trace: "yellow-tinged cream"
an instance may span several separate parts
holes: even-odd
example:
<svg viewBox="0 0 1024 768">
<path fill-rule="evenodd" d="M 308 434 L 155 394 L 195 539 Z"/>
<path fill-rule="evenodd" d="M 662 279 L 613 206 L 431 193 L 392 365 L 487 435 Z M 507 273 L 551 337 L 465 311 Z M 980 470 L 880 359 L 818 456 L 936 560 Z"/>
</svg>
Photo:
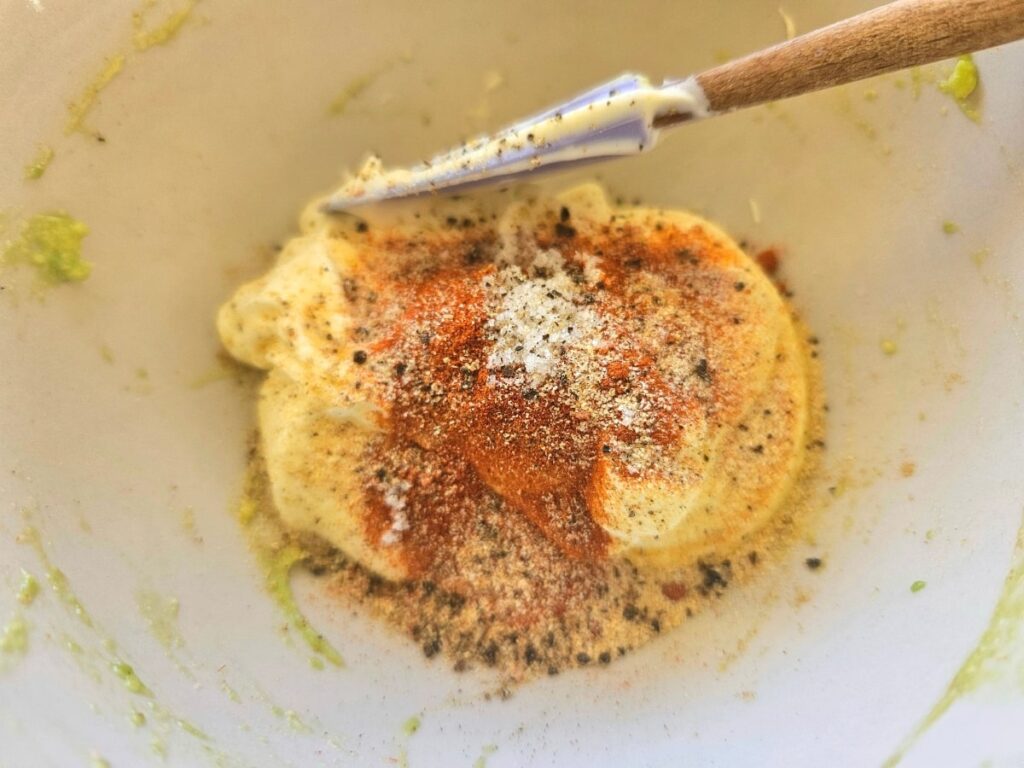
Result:
<svg viewBox="0 0 1024 768">
<path fill-rule="evenodd" d="M 400 557 L 366 531 L 362 481 L 356 469 L 365 448 L 388 418 L 389 401 L 360 375 L 350 340 L 353 320 L 342 290 L 346 279 L 359 277 L 360 261 L 353 243 L 334 234 L 338 220 L 320 213 L 316 200 L 303 216 L 303 232 L 284 248 L 276 264 L 265 276 L 240 288 L 218 315 L 218 331 L 228 351 L 240 361 L 269 371 L 258 400 L 262 446 L 274 503 L 286 528 L 320 536 L 378 574 L 395 580 L 407 576 Z M 720 328 L 715 369 L 734 383 L 716 418 L 707 424 L 697 415 L 667 457 L 676 470 L 654 478 L 624 472 L 609 461 L 600 465 L 602 493 L 595 518 L 612 539 L 611 555 L 625 554 L 656 567 L 676 567 L 682 557 L 729 548 L 763 527 L 788 494 L 803 462 L 809 396 L 803 351 L 790 312 L 769 279 L 728 237 L 710 222 L 684 212 L 657 212 L 660 222 L 686 230 L 697 226 L 720 244 L 727 257 L 713 267 L 730 287 L 726 300 L 744 315 L 744 323 Z M 652 219 L 650 209 L 612 210 L 598 186 L 587 185 L 550 200 L 512 204 L 494 227 L 506 248 L 514 248 L 514 238 L 544 206 L 570 205 L 575 215 L 606 221 L 611 214 L 642 227 Z M 771 435 L 771 449 L 755 449 L 758 435 Z M 444 205 L 430 214 L 444 221 Z M 327 331 L 334 340 L 329 349 L 323 340 Z M 656 309 L 648 324 L 657 328 Z M 733 283 L 745 286 L 732 294 Z"/>
</svg>

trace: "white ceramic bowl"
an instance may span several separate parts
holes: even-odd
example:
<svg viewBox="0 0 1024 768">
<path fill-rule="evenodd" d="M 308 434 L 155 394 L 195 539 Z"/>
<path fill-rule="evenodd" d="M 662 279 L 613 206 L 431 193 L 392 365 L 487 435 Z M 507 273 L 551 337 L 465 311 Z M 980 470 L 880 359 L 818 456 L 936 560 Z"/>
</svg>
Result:
<svg viewBox="0 0 1024 768">
<path fill-rule="evenodd" d="M 63 207 L 91 226 L 84 251 L 96 265 L 89 281 L 34 296 L 29 275 L 5 271 L 0 308 L 0 622 L 21 614 L 30 629 L 27 655 L 8 654 L 0 671 L 0 766 L 144 765 L 389 765 L 406 755 L 410 766 L 529 765 L 880 765 L 911 737 L 937 704 L 935 721 L 910 746 L 905 765 L 1024 765 L 1020 651 L 1014 619 L 994 623 L 956 687 L 963 695 L 942 697 L 990 624 L 1011 567 L 1024 496 L 1024 347 L 1020 314 L 1024 267 L 1024 46 L 981 53 L 983 120 L 973 124 L 931 82 L 892 77 L 684 128 L 651 155 L 597 170 L 614 194 L 701 211 L 751 243 L 783 247 L 785 279 L 821 344 L 829 409 L 827 483 L 839 486 L 809 541 L 797 544 L 786 564 L 623 662 L 526 684 L 507 701 L 483 698 L 487 679 L 455 673 L 358 613 L 329 600 L 310 576 L 294 583 L 307 615 L 345 655 L 347 667 L 315 671 L 269 596 L 230 510 L 239 490 L 253 406 L 229 380 L 194 386 L 215 364 L 214 311 L 237 283 L 263 269 L 273 244 L 288 236 L 304 201 L 329 187 L 370 148 L 396 163 L 413 159 L 625 70 L 678 76 L 785 36 L 777 1 L 604 3 L 363 2 L 202 0 L 170 44 L 132 53 L 87 120 L 107 140 L 62 132 L 67 108 L 115 52 L 131 49 L 133 2 L 0 1 L 0 203 L 11 219 Z M 89 627 L 46 584 L 38 552 L 22 540 L 25 508 L 91 619 Z M 871 3 L 785 0 L 785 9 L 802 31 L 863 9 Z M 136 604 L 141 590 L 181 601 L 172 635 L 152 628 Z M 42 180 L 24 182 L 21 171 L 40 143 L 53 145 L 56 156 Z M 27 608 L 14 600 L 23 567 L 44 582 L 42 594 Z M 116 657 L 130 663 L 153 697 L 129 692 L 110 666 Z M 375 76 L 338 117 L 327 115 L 331 101 L 367 73 Z M 1005 616 L 1024 600 L 1015 582 L 1003 598 Z M 415 736 L 402 730 L 412 714 L 423 720 Z M 179 717 L 204 731 L 205 740 L 173 722 Z M 160 0 L 152 19 L 182 6 Z M 823 556 L 825 567 L 812 574 L 802 563 Z M 896 341 L 896 354 L 882 354 L 882 339 Z"/>
</svg>

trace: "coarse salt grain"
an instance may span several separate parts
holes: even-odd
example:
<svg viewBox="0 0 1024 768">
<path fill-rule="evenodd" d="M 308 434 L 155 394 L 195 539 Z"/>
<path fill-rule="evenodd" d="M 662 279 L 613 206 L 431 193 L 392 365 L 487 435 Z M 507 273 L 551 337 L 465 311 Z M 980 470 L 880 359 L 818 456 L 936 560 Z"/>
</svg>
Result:
<svg viewBox="0 0 1024 768">
<path fill-rule="evenodd" d="M 381 536 L 381 543 L 386 546 L 392 546 L 400 541 L 402 532 L 409 530 L 409 521 L 405 511 L 407 504 L 406 493 L 411 487 L 410 483 L 401 479 L 396 479 L 386 485 L 382 498 L 384 503 L 392 513 L 392 521 L 387 531 Z"/>
<path fill-rule="evenodd" d="M 494 342 L 487 361 L 488 368 L 498 370 L 510 366 L 522 366 L 530 380 L 536 384 L 550 376 L 564 357 L 578 351 L 592 350 L 602 345 L 602 335 L 607 323 L 594 310 L 584 304 L 584 290 L 565 272 L 563 259 L 557 251 L 547 250 L 536 253 L 531 269 L 536 276 L 529 276 L 516 265 L 504 266 L 488 284 L 491 301 L 494 307 L 486 329 Z"/>
</svg>

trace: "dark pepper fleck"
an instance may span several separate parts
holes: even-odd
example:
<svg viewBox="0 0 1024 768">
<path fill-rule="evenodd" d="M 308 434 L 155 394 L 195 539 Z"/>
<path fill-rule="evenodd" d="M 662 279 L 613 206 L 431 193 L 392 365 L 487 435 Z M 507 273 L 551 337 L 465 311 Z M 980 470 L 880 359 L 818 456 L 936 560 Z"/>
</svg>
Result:
<svg viewBox="0 0 1024 768">
<path fill-rule="evenodd" d="M 727 581 L 720 571 L 711 565 L 703 561 L 698 561 L 698 568 L 702 575 L 702 586 L 708 590 L 718 587 L 723 587 L 727 586 Z"/>
<path fill-rule="evenodd" d="M 484 257 L 483 250 L 479 244 L 473 244 L 464 254 L 464 262 L 468 265 L 474 265 L 482 262 Z"/>
<path fill-rule="evenodd" d="M 701 358 L 693 369 L 694 376 L 695 375 L 703 381 L 708 382 L 712 381 L 707 359 Z"/>
<path fill-rule="evenodd" d="M 423 649 L 424 655 L 428 658 L 433 658 L 440 651 L 441 647 L 440 641 L 437 639 L 433 639 L 423 644 Z"/>
<path fill-rule="evenodd" d="M 496 664 L 499 650 L 498 646 L 495 642 L 491 642 L 484 650 L 482 654 L 485 662 L 490 666 L 494 666 Z"/>
<path fill-rule="evenodd" d="M 342 281 L 342 288 L 345 298 L 350 302 L 354 302 L 358 296 L 358 284 L 352 278 L 344 278 Z"/>
</svg>

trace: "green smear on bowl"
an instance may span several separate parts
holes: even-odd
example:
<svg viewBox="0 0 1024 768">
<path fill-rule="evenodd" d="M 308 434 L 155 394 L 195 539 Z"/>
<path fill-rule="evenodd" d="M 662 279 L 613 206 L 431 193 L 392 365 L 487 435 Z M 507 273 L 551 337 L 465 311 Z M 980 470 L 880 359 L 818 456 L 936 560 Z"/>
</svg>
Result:
<svg viewBox="0 0 1024 768">
<path fill-rule="evenodd" d="M 486 768 L 487 762 L 490 755 L 494 754 L 498 750 L 497 746 L 493 744 L 483 746 L 481 753 L 473 763 L 473 768 Z"/>
<path fill-rule="evenodd" d="M 118 54 L 106 60 L 104 66 L 96 76 L 84 89 L 78 99 L 70 104 L 68 108 L 68 119 L 65 125 L 65 133 L 69 134 L 82 129 L 86 118 L 98 101 L 100 94 L 123 70 L 126 58 L 124 54 Z"/>
<path fill-rule="evenodd" d="M 315 630 L 302 613 L 295 599 L 290 582 L 290 573 L 293 567 L 306 559 L 307 555 L 301 548 L 292 543 L 275 552 L 263 554 L 261 558 L 266 569 L 265 583 L 266 587 L 289 623 L 300 635 L 314 652 L 336 667 L 341 667 L 345 664 L 340 654 L 322 635 Z"/>
<path fill-rule="evenodd" d="M 407 736 L 412 736 L 419 730 L 422 724 L 422 720 L 419 716 L 415 715 L 405 721 L 402 726 L 402 733 Z"/>
<path fill-rule="evenodd" d="M 25 264 L 33 267 L 43 282 L 51 285 L 84 281 L 91 274 L 92 264 L 82 258 L 82 241 L 89 233 L 88 226 L 64 212 L 52 212 L 34 215 L 25 222 L 17 239 L 6 246 L 0 253 L 0 263 Z"/>
<path fill-rule="evenodd" d="M 328 116 L 340 116 L 345 113 L 350 103 L 357 98 L 371 86 L 382 73 L 381 71 L 374 71 L 353 78 L 348 82 L 328 106 Z"/>
<path fill-rule="evenodd" d="M 40 588 L 37 579 L 30 573 L 23 569 L 21 570 L 22 580 L 17 595 L 18 602 L 26 606 L 32 604 L 37 596 Z"/>
<path fill-rule="evenodd" d="M 152 696 L 151 692 L 138 676 L 131 665 L 121 659 L 111 664 L 111 668 L 114 673 L 122 682 L 126 690 L 132 693 L 147 696 Z"/>
<path fill-rule="evenodd" d="M 974 648 L 954 675 L 941 697 L 894 753 L 883 764 L 883 768 L 894 768 L 915 744 L 950 708 L 955 702 L 985 686 L 1002 681 L 1024 688 L 1024 573 L 1024 524 L 1017 535 L 1014 563 L 1004 582 L 1002 591 L 991 616 L 988 626 Z"/>
<path fill-rule="evenodd" d="M 142 9 L 133 14 L 133 23 L 134 31 L 133 40 L 135 49 L 141 52 L 155 46 L 166 44 L 174 39 L 191 14 L 198 0 L 189 0 L 180 8 L 167 15 L 161 23 L 149 28 L 145 26 L 147 11 L 157 4 L 154 0 L 147 0 Z"/>
<path fill-rule="evenodd" d="M 0 632 L 0 654 L 8 656 L 22 656 L 28 651 L 28 625 L 21 616 L 13 616 Z"/>
<path fill-rule="evenodd" d="M 951 74 L 938 84 L 939 89 L 953 99 L 968 118 L 976 122 L 980 122 L 980 113 L 971 98 L 978 86 L 980 81 L 978 70 L 971 55 L 967 54 L 958 59 Z"/>
<path fill-rule="evenodd" d="M 54 151 L 51 146 L 40 146 L 33 160 L 25 167 L 24 176 L 25 180 L 37 180 L 41 178 L 54 158 Z"/>
<path fill-rule="evenodd" d="M 46 576 L 47 580 L 53 592 L 78 618 L 86 627 L 92 627 L 93 623 L 91 617 L 72 589 L 66 576 L 63 571 L 56 567 L 47 567 Z"/>
<path fill-rule="evenodd" d="M 164 648 L 169 651 L 176 648 L 180 648 L 184 643 L 176 624 L 180 608 L 179 601 L 172 597 L 168 598 L 149 590 L 142 590 L 136 596 L 136 600 L 140 613 L 146 620 L 153 635 Z"/>
</svg>

